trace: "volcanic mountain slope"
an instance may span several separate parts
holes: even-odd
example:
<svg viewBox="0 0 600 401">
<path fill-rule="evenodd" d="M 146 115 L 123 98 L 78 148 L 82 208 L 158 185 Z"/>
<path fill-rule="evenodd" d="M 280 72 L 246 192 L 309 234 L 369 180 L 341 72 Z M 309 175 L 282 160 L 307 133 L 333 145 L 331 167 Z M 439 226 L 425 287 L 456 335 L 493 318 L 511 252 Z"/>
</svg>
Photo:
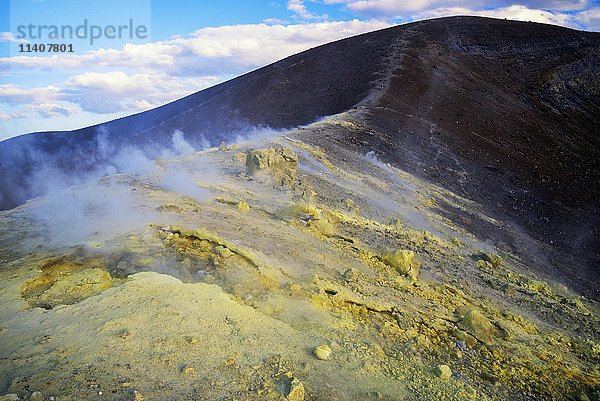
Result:
<svg viewBox="0 0 600 401">
<path fill-rule="evenodd" d="M 235 399 L 284 401 L 401 400 L 600 400 L 600 313 L 597 302 L 577 295 L 562 284 L 534 273 L 529 263 L 514 253 L 502 251 L 443 216 L 438 205 L 444 203 L 499 225 L 480 211 L 478 204 L 381 161 L 372 153 L 362 154 L 330 141 L 326 150 L 313 142 L 366 128 L 344 113 L 284 134 L 213 148 L 170 160 L 162 158 L 138 174 L 117 174 L 56 192 L 0 214 L 0 394 L 9 393 L 5 399 L 112 400 L 224 400 Z"/>
<path fill-rule="evenodd" d="M 539 24 L 470 17 L 453 17 L 409 24 L 350 38 L 312 49 L 159 108 L 108 123 L 71 132 L 35 133 L 0 142 L 0 204 L 5 210 L 63 184 L 74 184 L 114 170 L 114 155 L 128 143 L 145 148 L 145 152 L 155 156 L 152 145 L 169 146 L 174 131 L 179 129 L 195 148 L 227 142 L 252 127 L 289 128 L 348 110 L 360 129 L 351 129 L 314 140 L 325 145 L 332 142 L 358 152 L 374 151 L 385 161 L 479 203 L 481 212 L 502 224 L 493 224 L 445 204 L 438 205 L 444 215 L 508 251 L 518 252 L 539 270 L 561 278 L 575 288 L 597 298 L 600 258 L 598 199 L 600 195 L 599 141 L 600 89 L 600 34 Z M 542 246 L 526 243 L 529 236 L 541 242 Z M 48 182 L 47 176 L 62 178 Z"/>
<path fill-rule="evenodd" d="M 33 134 L 0 143 L 5 207 L 35 196 L 18 182 L 54 184 L 40 189 L 53 191 L 0 214 L 0 395 L 0 399 L 115 400 L 460 400 L 600 400 L 600 311 L 597 300 L 598 227 L 598 67 L 599 35 L 543 25 L 474 18 L 450 18 L 417 23 L 359 36 L 314 49 L 155 110 L 76 132 Z M 300 128 L 239 139 L 260 126 L 287 128 L 302 123 Z"/>
</svg>

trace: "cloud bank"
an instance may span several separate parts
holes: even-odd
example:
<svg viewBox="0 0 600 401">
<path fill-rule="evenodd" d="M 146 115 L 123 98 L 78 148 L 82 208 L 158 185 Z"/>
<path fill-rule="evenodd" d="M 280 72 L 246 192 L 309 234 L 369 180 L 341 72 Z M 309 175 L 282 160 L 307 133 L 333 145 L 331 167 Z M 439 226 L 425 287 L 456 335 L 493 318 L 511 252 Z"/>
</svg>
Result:
<svg viewBox="0 0 600 401">
<path fill-rule="evenodd" d="M 44 86 L 25 87 L 12 84 L 0 85 L 0 103 L 18 107 L 10 113 L 4 112 L 4 119 L 48 118 L 58 113 L 65 115 L 83 111 L 100 114 L 143 111 L 169 102 L 249 71 L 310 48 L 342 38 L 391 26 L 388 22 L 351 20 L 342 22 L 320 22 L 286 25 L 265 23 L 202 28 L 188 35 L 174 37 L 168 40 L 142 44 L 128 44 L 120 49 L 99 49 L 80 54 L 59 54 L 48 57 L 32 56 L 18 56 L 0 59 L 0 71 L 24 74 L 62 73 L 73 72 L 67 79 Z"/>
</svg>

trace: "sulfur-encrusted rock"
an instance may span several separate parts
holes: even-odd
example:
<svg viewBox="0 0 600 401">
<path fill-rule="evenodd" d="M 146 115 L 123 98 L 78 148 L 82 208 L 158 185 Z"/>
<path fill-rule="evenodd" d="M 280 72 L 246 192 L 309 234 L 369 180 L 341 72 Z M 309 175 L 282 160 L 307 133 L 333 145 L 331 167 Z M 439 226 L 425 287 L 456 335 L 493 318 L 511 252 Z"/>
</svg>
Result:
<svg viewBox="0 0 600 401">
<path fill-rule="evenodd" d="M 471 308 L 472 309 L 458 308 L 457 313 L 461 319 L 458 324 L 460 328 L 464 330 L 473 336 L 478 340 L 486 344 L 493 343 L 496 332 L 494 325 L 480 312 L 477 309 Z"/>
<path fill-rule="evenodd" d="M 477 339 L 465 331 L 457 328 L 452 331 L 452 333 L 459 341 L 463 341 L 468 348 L 473 348 L 477 343 Z"/>
<path fill-rule="evenodd" d="M 294 377 L 293 372 L 289 371 L 284 373 L 282 379 L 279 383 L 281 393 L 285 396 L 287 400 L 292 401 L 304 401 L 306 394 L 305 389 L 303 384 L 298 378 Z"/>
<path fill-rule="evenodd" d="M 313 351 L 314 354 L 318 359 L 323 360 L 328 360 L 331 358 L 332 352 L 331 348 L 328 345 L 324 344 L 323 345 L 317 346 Z"/>
<path fill-rule="evenodd" d="M 394 268 L 399 273 L 407 276 L 415 280 L 418 278 L 420 266 L 420 262 L 418 261 L 414 252 L 410 250 L 396 250 L 398 251 L 385 253 L 381 256 L 381 260 L 386 264 Z"/>
<path fill-rule="evenodd" d="M 193 366 L 185 366 L 181 371 L 185 377 L 192 377 L 196 376 L 198 372 L 197 371 Z"/>
<path fill-rule="evenodd" d="M 443 380 L 447 380 L 448 379 L 452 376 L 452 372 L 449 366 L 445 365 L 439 365 L 435 367 L 435 372 L 438 377 Z"/>
<path fill-rule="evenodd" d="M 261 172 L 267 173 L 274 177 L 276 181 L 283 185 L 291 185 L 295 182 L 298 162 L 298 157 L 292 150 L 285 148 L 270 148 L 256 150 L 249 152 L 246 157 L 246 168 L 249 175 L 253 176 Z"/>
<path fill-rule="evenodd" d="M 248 212 L 250 209 L 250 207 L 248 203 L 242 200 L 240 200 L 237 205 L 238 209 L 242 212 Z"/>
<path fill-rule="evenodd" d="M 287 399 L 290 401 L 303 401 L 305 398 L 305 390 L 304 386 L 302 382 L 296 378 L 293 378 L 291 381 L 289 391 L 287 395 Z"/>
</svg>

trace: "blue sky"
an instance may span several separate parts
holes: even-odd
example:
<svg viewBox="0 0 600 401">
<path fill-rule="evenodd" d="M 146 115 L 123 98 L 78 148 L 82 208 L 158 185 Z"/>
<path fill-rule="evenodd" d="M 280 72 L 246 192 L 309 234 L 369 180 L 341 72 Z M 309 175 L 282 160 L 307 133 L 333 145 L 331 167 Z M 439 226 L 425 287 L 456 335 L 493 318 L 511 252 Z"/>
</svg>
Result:
<svg viewBox="0 0 600 401">
<path fill-rule="evenodd" d="M 0 140 L 31 131 L 74 129 L 150 109 L 314 46 L 357 34 L 417 20 L 450 15 L 476 15 L 543 22 L 587 30 L 600 31 L 600 0 L 453 0 L 276 0 L 272 1 L 114 0 L 0 0 Z M 105 33 L 118 26 L 144 27 L 146 34 L 141 37 L 128 35 L 128 27 L 120 39 L 103 35 L 90 42 L 89 31 L 64 38 L 49 38 L 49 28 L 42 28 L 42 39 L 23 34 L 23 27 L 31 25 L 34 33 L 41 26 L 71 27 L 74 31 L 87 19 L 87 29 L 94 25 Z M 72 44 L 74 53 L 22 53 L 20 47 L 41 43 Z"/>
</svg>

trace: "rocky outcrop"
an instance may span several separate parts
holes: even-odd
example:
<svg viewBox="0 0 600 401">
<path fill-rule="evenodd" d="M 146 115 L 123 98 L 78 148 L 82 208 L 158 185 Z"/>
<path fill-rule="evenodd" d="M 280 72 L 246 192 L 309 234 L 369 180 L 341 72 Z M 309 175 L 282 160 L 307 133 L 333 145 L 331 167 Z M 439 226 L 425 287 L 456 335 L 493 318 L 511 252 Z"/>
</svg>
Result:
<svg viewBox="0 0 600 401">
<path fill-rule="evenodd" d="M 384 253 L 381 257 L 382 262 L 394 268 L 400 274 L 407 276 L 414 280 L 418 278 L 420 267 L 420 262 L 418 261 L 414 252 L 410 250 L 396 250 L 398 251 Z"/>
<path fill-rule="evenodd" d="M 483 343 L 490 344 L 494 342 L 496 330 L 492 323 L 480 312 L 476 309 L 472 308 L 459 308 L 456 313 L 458 314 L 461 319 L 458 324 L 460 328 L 464 330 Z"/>
<path fill-rule="evenodd" d="M 296 176 L 298 161 L 298 156 L 292 150 L 285 148 L 271 148 L 267 149 L 262 149 L 249 152 L 246 158 L 246 165 L 247 173 L 252 176 L 263 173 L 266 173 L 273 177 L 276 181 L 282 185 L 293 185 Z"/>
</svg>

